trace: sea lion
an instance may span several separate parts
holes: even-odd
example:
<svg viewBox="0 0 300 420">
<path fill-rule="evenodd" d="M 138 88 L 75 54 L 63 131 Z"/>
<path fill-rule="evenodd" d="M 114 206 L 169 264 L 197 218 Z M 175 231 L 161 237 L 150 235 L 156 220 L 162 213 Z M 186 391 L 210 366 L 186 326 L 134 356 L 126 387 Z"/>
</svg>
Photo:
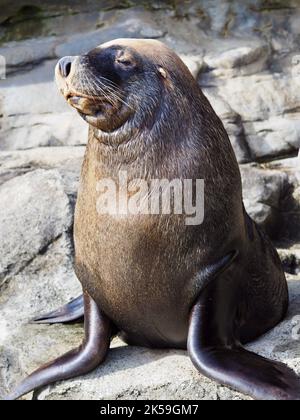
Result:
<svg viewBox="0 0 300 420">
<path fill-rule="evenodd" d="M 174 52 L 158 41 L 148 40 L 120 39 L 102 45 L 79 57 L 66 57 L 60 60 L 56 69 L 57 83 L 63 95 L 89 125 L 89 138 L 82 170 L 75 217 L 75 270 L 85 295 L 59 311 L 42 317 L 39 322 L 65 322 L 85 314 L 85 338 L 82 346 L 36 371 L 21 383 L 7 399 L 14 399 L 39 387 L 89 372 L 104 361 L 112 336 L 119 333 L 128 343 L 158 348 L 187 348 L 194 365 L 203 374 L 256 399 L 300 400 L 300 382 L 297 374 L 283 364 L 271 361 L 245 350 L 241 345 L 255 339 L 275 326 L 285 317 L 288 306 L 287 282 L 277 253 L 269 240 L 247 214 L 243 206 L 241 179 L 238 165 L 225 129 L 188 69 Z M 103 202 L 99 201 L 99 180 L 110 179 L 120 191 L 120 171 L 126 172 L 129 181 L 140 179 L 194 180 L 205 180 L 205 215 L 202 224 L 186 224 L 186 214 L 131 214 L 102 212 Z"/>
</svg>

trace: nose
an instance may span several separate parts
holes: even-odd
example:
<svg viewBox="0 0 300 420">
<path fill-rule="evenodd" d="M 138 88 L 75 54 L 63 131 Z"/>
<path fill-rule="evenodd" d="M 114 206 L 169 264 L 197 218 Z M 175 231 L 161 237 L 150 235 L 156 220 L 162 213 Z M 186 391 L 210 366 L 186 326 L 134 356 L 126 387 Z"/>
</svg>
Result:
<svg viewBox="0 0 300 420">
<path fill-rule="evenodd" d="M 62 77 L 67 78 L 69 75 L 71 71 L 73 60 L 74 62 L 74 57 L 68 56 L 67 56 L 60 59 L 58 64 L 60 73 Z"/>
</svg>

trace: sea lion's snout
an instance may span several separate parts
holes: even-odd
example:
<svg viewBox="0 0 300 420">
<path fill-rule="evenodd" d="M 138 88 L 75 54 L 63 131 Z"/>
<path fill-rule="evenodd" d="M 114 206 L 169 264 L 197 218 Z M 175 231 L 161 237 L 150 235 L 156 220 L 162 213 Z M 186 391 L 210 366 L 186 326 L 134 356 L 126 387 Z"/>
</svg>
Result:
<svg viewBox="0 0 300 420">
<path fill-rule="evenodd" d="M 79 56 L 68 56 L 61 58 L 57 64 L 55 71 L 55 76 L 57 85 L 60 91 L 69 105 L 77 110 L 82 118 L 89 124 L 104 131 L 112 131 L 118 128 L 124 124 L 132 113 L 133 109 L 129 102 L 127 87 L 127 83 L 132 75 L 136 64 L 133 58 L 129 53 L 125 53 L 123 49 L 109 48 L 107 49 L 100 46 L 86 54 Z"/>
<path fill-rule="evenodd" d="M 55 77 L 58 88 L 65 99 L 70 106 L 77 110 L 80 115 L 84 120 L 93 125 L 97 125 L 97 119 L 101 110 L 103 99 L 101 95 L 95 88 L 91 81 L 91 77 L 88 73 L 88 67 L 84 56 L 67 56 L 60 59 L 56 66 L 55 73 Z"/>
</svg>

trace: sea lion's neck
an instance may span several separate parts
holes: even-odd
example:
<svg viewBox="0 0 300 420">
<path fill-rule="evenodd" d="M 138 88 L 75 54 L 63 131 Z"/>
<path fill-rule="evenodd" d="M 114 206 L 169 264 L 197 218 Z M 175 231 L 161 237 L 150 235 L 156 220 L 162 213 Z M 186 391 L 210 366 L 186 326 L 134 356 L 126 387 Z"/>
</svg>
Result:
<svg viewBox="0 0 300 420">
<path fill-rule="evenodd" d="M 122 126 L 113 132 L 106 132 L 90 126 L 88 147 L 92 152 L 90 154 L 92 159 L 96 160 L 98 165 L 106 167 L 112 172 L 115 168 L 132 167 L 136 165 L 142 171 L 146 168 L 152 168 L 155 162 L 161 161 L 165 156 L 184 143 L 186 148 L 193 140 L 193 133 L 186 127 L 193 127 L 192 121 L 193 117 L 190 111 L 191 104 L 187 98 L 179 96 L 178 92 L 171 94 L 168 92 L 150 103 L 143 102 L 140 106 L 139 111 Z"/>
<path fill-rule="evenodd" d="M 102 148 L 108 152 L 112 153 L 118 148 L 130 143 L 133 139 L 137 131 L 133 129 L 133 128 L 129 122 L 125 122 L 121 127 L 114 131 L 107 132 L 100 129 L 94 127 L 90 127 L 89 136 L 89 142 L 93 143 L 95 140 L 95 144 L 94 146 L 98 145 L 100 150 Z"/>
<path fill-rule="evenodd" d="M 146 171 L 152 168 L 153 164 L 153 156 L 159 154 L 159 146 L 150 135 L 146 135 L 144 131 L 140 131 L 128 126 L 128 128 L 113 134 L 108 135 L 90 127 L 89 138 L 86 154 L 86 160 L 85 164 L 96 174 L 98 178 L 107 177 L 117 177 L 118 173 L 124 170 L 133 175 L 131 176 L 141 178 Z"/>
</svg>

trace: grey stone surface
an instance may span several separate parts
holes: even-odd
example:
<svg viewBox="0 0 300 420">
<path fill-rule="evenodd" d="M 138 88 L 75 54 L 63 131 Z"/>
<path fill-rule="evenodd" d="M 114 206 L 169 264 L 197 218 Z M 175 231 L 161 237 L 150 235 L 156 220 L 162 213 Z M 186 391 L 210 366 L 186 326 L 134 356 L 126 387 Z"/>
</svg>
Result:
<svg viewBox="0 0 300 420">
<path fill-rule="evenodd" d="M 203 57 L 200 55 L 186 54 L 180 54 L 180 57 L 182 60 L 186 65 L 195 78 L 196 80 L 203 69 L 205 64 L 204 65 Z"/>
<path fill-rule="evenodd" d="M 112 39 L 119 38 L 161 38 L 165 35 L 165 31 L 157 25 L 151 13 L 137 9 L 136 11 L 132 10 L 122 12 L 111 16 L 109 20 L 109 25 L 104 21 L 104 27 L 87 33 L 83 36 L 80 34 L 75 34 L 69 37 L 67 40 L 56 47 L 55 52 L 57 57 L 68 55 L 75 55 L 82 54 L 95 47 Z"/>
<path fill-rule="evenodd" d="M 61 176 L 65 191 L 68 195 L 76 197 L 77 193 L 78 183 L 82 161 L 85 151 L 85 147 L 76 146 L 78 147 L 45 147 L 21 151 L 1 152 L 0 155 L 0 185 L 18 176 L 40 169 L 50 170 L 53 169 L 57 170 Z"/>
<path fill-rule="evenodd" d="M 300 146 L 299 125 L 298 120 L 299 116 L 298 112 L 300 100 L 299 91 L 300 76 L 291 77 L 287 75 L 277 74 L 272 75 L 268 74 L 262 74 L 245 77 L 239 77 L 228 79 L 224 82 L 220 83 L 218 87 L 218 93 L 241 118 L 244 130 L 245 138 L 253 160 L 257 161 L 266 160 L 280 156 L 288 156 L 296 153 Z"/>
<path fill-rule="evenodd" d="M 300 76 L 292 78 L 286 74 L 260 74 L 251 76 L 231 78 L 225 81 L 217 81 L 219 84 L 219 91 L 222 97 L 230 104 L 231 108 L 240 114 L 244 121 L 262 121 L 268 119 L 272 116 L 279 116 L 287 113 L 291 113 L 297 109 L 299 105 L 300 95 L 299 90 Z"/>
<path fill-rule="evenodd" d="M 295 153 L 299 150 L 300 144 L 300 121 L 299 123 L 300 112 L 278 117 L 271 117 L 270 119 L 262 121 L 257 121 L 243 124 L 247 135 L 248 144 L 253 156 L 259 159 L 266 157 L 271 158 L 288 155 L 294 152 Z"/>
<path fill-rule="evenodd" d="M 299 247 L 300 239 L 300 162 L 299 158 L 292 158 L 290 159 L 276 160 L 269 163 L 267 166 L 270 169 L 283 172 L 288 176 L 288 182 L 289 186 L 285 194 L 282 198 L 281 205 L 281 222 L 280 224 L 281 228 L 279 237 L 281 246 L 293 251 Z"/>
<path fill-rule="evenodd" d="M 49 38 L 44 38 L 36 40 L 30 40 L 18 42 L 12 42 L 8 44 L 4 47 L 0 48 L 0 55 L 5 57 L 8 73 L 18 70 L 18 67 L 21 68 L 29 64 L 33 65 L 47 59 L 52 59 L 56 57 L 55 52 L 55 47 L 58 41 L 54 36 Z"/>
<path fill-rule="evenodd" d="M 230 77 L 243 76 L 255 74 L 266 70 L 269 58 L 269 48 L 267 45 L 247 46 L 231 49 L 220 54 L 216 54 L 215 56 L 207 56 L 203 59 L 214 77 Z"/>
<path fill-rule="evenodd" d="M 30 324 L 30 320 L 36 315 L 48 310 L 54 309 L 57 303 L 61 305 L 80 294 L 80 287 L 72 269 L 73 254 L 72 249 L 72 243 L 68 234 L 63 233 L 60 237 L 49 244 L 42 254 L 38 254 L 17 274 L 11 275 L 9 280 L 0 288 L 0 396 L 4 395 L 13 385 L 12 381 L 19 380 L 40 364 L 65 352 L 67 348 L 75 346 L 80 340 L 82 336 L 82 328 L 78 326 L 72 326 L 44 329 L 43 327 Z"/>
<path fill-rule="evenodd" d="M 298 275 L 300 272 L 300 249 L 299 245 L 295 245 L 297 246 L 291 246 L 290 248 L 278 249 L 279 255 L 282 261 L 284 267 L 286 271 L 287 272 L 294 275 Z"/>
<path fill-rule="evenodd" d="M 72 222 L 72 213 L 68 198 L 64 190 L 62 179 L 57 171 L 51 171 L 37 170 L 28 174 L 17 177 L 3 184 L 0 188 L 0 229 L 1 233 L 0 252 L 0 285 L 7 281 L 7 277 L 22 270 L 36 255 L 40 253 L 52 242 L 65 232 L 71 228 Z"/>
<path fill-rule="evenodd" d="M 85 144 L 87 139 L 87 125 L 78 117 L 77 113 L 69 108 L 58 91 L 53 80 L 56 61 L 51 60 L 44 63 L 39 67 L 18 75 L 12 75 L 7 80 L 1 81 L 1 91 L 0 95 L 2 104 L 1 110 L 3 117 L 0 117 L 1 124 L 0 141 L 0 150 L 11 150 L 26 149 L 43 146 L 51 146 L 76 145 Z"/>
<path fill-rule="evenodd" d="M 214 109 L 217 114 L 221 119 L 226 129 L 230 139 L 236 155 L 237 159 L 239 163 L 244 163 L 252 161 L 252 154 L 246 139 L 244 128 L 241 117 L 238 113 L 233 110 L 230 106 L 218 93 L 217 89 L 213 88 L 204 89 L 204 92 Z"/>
<path fill-rule="evenodd" d="M 280 225 L 280 219 L 281 201 L 289 185 L 287 174 L 279 171 L 269 171 L 253 167 L 250 165 L 244 165 L 241 169 L 243 184 L 243 191 L 245 207 L 248 213 L 258 224 L 260 226 L 267 230 L 270 235 L 275 236 L 278 231 L 276 231 Z"/>
</svg>

